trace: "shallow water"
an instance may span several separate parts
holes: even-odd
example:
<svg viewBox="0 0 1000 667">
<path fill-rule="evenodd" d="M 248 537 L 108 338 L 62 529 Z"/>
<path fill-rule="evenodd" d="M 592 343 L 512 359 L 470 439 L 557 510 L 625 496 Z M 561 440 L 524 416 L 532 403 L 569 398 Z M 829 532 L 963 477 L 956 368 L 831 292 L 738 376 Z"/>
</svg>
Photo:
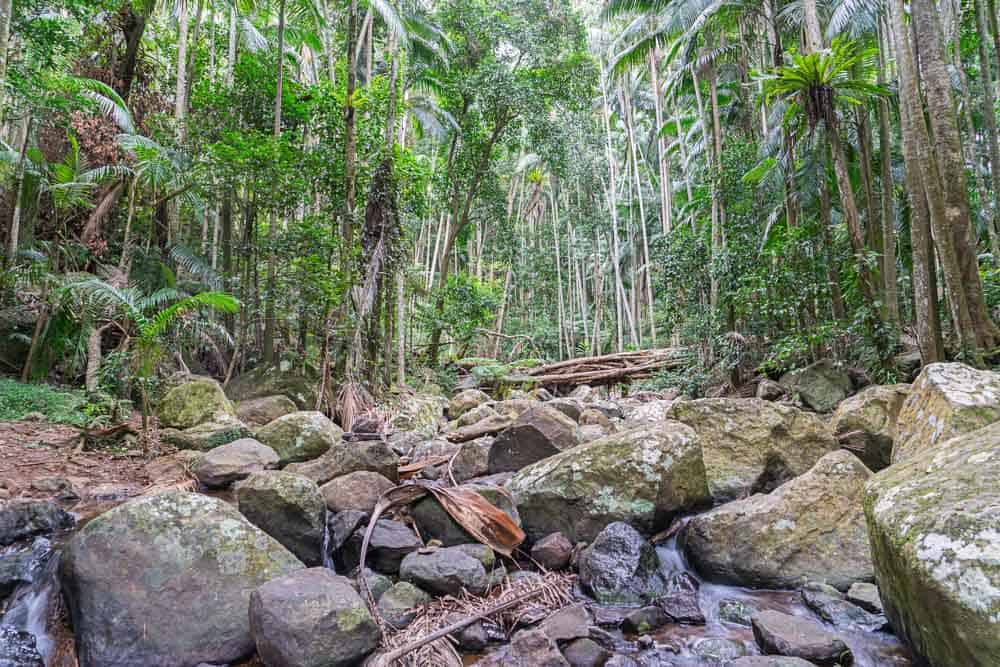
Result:
<svg viewBox="0 0 1000 667">
<path fill-rule="evenodd" d="M 55 647 L 55 642 L 50 632 L 49 622 L 52 617 L 52 605 L 57 604 L 60 592 L 57 574 L 59 559 L 59 553 L 54 545 L 44 538 L 37 538 L 31 547 L 35 554 L 29 569 L 31 581 L 16 588 L 8 600 L 0 624 L 28 632 L 35 637 L 37 650 L 47 665 Z"/>
</svg>

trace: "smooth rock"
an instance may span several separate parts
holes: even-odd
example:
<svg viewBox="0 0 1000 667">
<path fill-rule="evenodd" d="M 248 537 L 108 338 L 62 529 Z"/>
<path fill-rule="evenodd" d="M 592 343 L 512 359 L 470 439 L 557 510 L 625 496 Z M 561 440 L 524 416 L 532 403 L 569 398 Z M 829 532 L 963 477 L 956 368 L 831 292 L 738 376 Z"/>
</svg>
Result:
<svg viewBox="0 0 1000 667">
<path fill-rule="evenodd" d="M 254 437 L 271 447 L 278 453 L 281 465 L 312 460 L 319 457 L 341 442 L 343 431 L 319 411 L 301 411 L 284 415 L 257 430 Z"/>
<path fill-rule="evenodd" d="M 526 466 L 574 447 L 580 443 L 577 424 L 561 412 L 550 407 L 541 406 L 524 412 L 507 428 L 496 436 L 489 455 L 489 473 L 512 472 L 520 470 Z"/>
<path fill-rule="evenodd" d="M 296 405 L 298 410 L 312 410 L 317 402 L 317 391 L 321 384 L 319 378 L 293 369 L 289 365 L 283 364 L 276 366 L 261 366 L 233 378 L 226 388 L 227 394 L 234 400 L 240 402 L 268 396 L 283 395 L 291 399 Z"/>
<path fill-rule="evenodd" d="M 638 634 L 645 634 L 659 629 L 665 626 L 671 622 L 671 618 L 658 605 L 651 605 L 639 608 L 627 613 L 624 618 L 623 627 L 626 631 Z"/>
<path fill-rule="evenodd" d="M 706 621 L 704 614 L 700 609 L 697 590 L 679 591 L 669 593 L 657 599 L 656 603 L 667 615 L 673 622 L 691 625 L 705 625 Z"/>
<path fill-rule="evenodd" d="M 271 448 L 251 438 L 243 438 L 212 449 L 196 461 L 192 467 L 192 473 L 197 480 L 206 487 L 215 488 L 225 487 L 233 482 L 244 479 L 253 473 L 264 471 L 277 465 L 279 461 L 277 453 Z"/>
<path fill-rule="evenodd" d="M 497 650 L 475 663 L 475 667 L 569 667 L 569 664 L 560 652 L 556 644 L 539 629 L 527 629 L 516 632 L 513 636 L 509 645 Z"/>
<path fill-rule="evenodd" d="M 600 667 L 604 665 L 611 656 L 610 652 L 593 640 L 589 638 L 581 638 L 571 642 L 563 648 L 563 655 L 571 667 Z"/>
<path fill-rule="evenodd" d="M 400 581 L 392 585 L 378 600 L 379 611 L 392 626 L 398 629 L 402 629 L 408 626 L 416 617 L 419 607 L 428 603 L 432 600 L 431 596 L 414 585 L 404 581 Z"/>
<path fill-rule="evenodd" d="M 707 665 L 715 665 L 728 664 L 732 661 L 747 654 L 745 646 L 740 642 L 724 638 L 710 638 L 697 640 L 692 647 L 693 652 L 701 658 Z"/>
<path fill-rule="evenodd" d="M 483 391 L 476 389 L 467 389 L 456 394 L 451 398 L 448 404 L 448 417 L 453 420 L 459 419 L 465 413 L 489 401 L 490 397 Z"/>
<path fill-rule="evenodd" d="M 560 531 L 550 534 L 539 540 L 531 548 L 531 558 L 546 570 L 555 571 L 564 569 L 569 563 L 574 546 Z"/>
<path fill-rule="evenodd" d="M 385 441 L 363 441 L 347 443 L 339 441 L 319 457 L 312 460 L 288 465 L 285 470 L 309 478 L 320 486 L 335 478 L 355 472 L 375 472 L 394 482 L 398 481 L 399 457 Z"/>
<path fill-rule="evenodd" d="M 386 519 L 379 519 L 372 530 L 366 558 L 366 565 L 381 574 L 394 575 L 398 573 L 401 562 L 406 555 L 421 548 L 423 544 L 414 532 L 402 522 Z M 358 528 L 342 548 L 340 558 L 346 568 L 350 570 L 359 565 L 360 553 L 366 528 Z"/>
<path fill-rule="evenodd" d="M 365 471 L 358 471 L 333 479 L 320 487 L 320 491 L 326 503 L 328 509 L 333 512 L 340 512 L 346 510 L 356 510 L 370 513 L 374 508 L 381 494 L 395 486 L 391 481 L 377 473 Z"/>
<path fill-rule="evenodd" d="M 481 561 L 467 553 L 460 546 L 434 549 L 428 553 L 412 552 L 405 557 L 400 566 L 399 576 L 401 580 L 409 582 L 424 590 L 436 595 L 457 595 L 464 589 L 476 594 L 484 593 L 489 583 L 487 573 Z"/>
<path fill-rule="evenodd" d="M 283 471 L 268 471 L 253 474 L 236 487 L 236 499 L 239 510 L 249 521 L 276 539 L 307 565 L 319 565 L 323 563 L 323 544 L 326 526 L 326 506 L 317 486 L 311 480 Z"/>
<path fill-rule="evenodd" d="M 457 483 L 462 483 L 489 473 L 489 453 L 492 447 L 494 439 L 492 436 L 483 436 L 462 444 L 451 463 L 451 471 Z"/>
<path fill-rule="evenodd" d="M 850 664 L 850 650 L 841 638 L 811 620 L 774 611 L 762 611 L 752 616 L 752 625 L 755 638 L 763 653 L 801 658 L 820 665 Z"/>
<path fill-rule="evenodd" d="M 828 585 L 811 583 L 802 588 L 801 594 L 804 602 L 818 617 L 837 628 L 844 628 L 867 632 L 874 632 L 880 630 L 886 626 L 887 622 L 884 616 L 869 613 L 860 607 L 846 600 L 843 593 Z"/>
<path fill-rule="evenodd" d="M 575 422 L 579 422 L 580 416 L 583 410 L 582 404 L 576 400 L 571 398 L 555 398 L 546 403 L 547 407 L 555 409 L 561 412 Z"/>
<path fill-rule="evenodd" d="M 659 566 L 659 559 L 655 550 L 633 527 L 621 522 L 616 522 L 607 526 L 582 553 L 579 566 L 579 580 L 583 590 L 603 604 L 640 604 L 652 602 L 667 592 L 667 582 Z"/>
<path fill-rule="evenodd" d="M 799 395 L 805 405 L 818 412 L 828 412 L 834 409 L 839 403 L 850 395 L 853 389 L 851 378 L 847 370 L 838 366 L 828 359 L 822 359 L 806 367 L 787 373 L 779 379 L 779 384 L 789 391 Z"/>
<path fill-rule="evenodd" d="M 729 663 L 727 667 L 815 667 L 814 663 L 809 662 L 800 658 L 781 656 L 750 656 L 739 658 Z"/>
<path fill-rule="evenodd" d="M 589 636 L 589 629 L 593 622 L 592 616 L 585 603 L 574 603 L 563 608 L 546 618 L 538 627 L 552 640 L 559 642 L 582 638 Z"/>
<path fill-rule="evenodd" d="M 461 416 L 454 421 L 455 427 L 461 427 L 470 426 L 486 419 L 497 417 L 498 413 L 489 405 L 483 404 L 464 412 Z"/>
<path fill-rule="evenodd" d="M 191 450 L 205 452 L 240 439 L 252 437 L 251 430 L 234 416 L 223 415 L 214 419 L 183 430 L 168 428 L 161 429 L 159 434 L 161 441 L 182 450 Z"/>
<path fill-rule="evenodd" d="M 840 403 L 831 418 L 830 424 L 839 442 L 853 452 L 873 471 L 881 470 L 890 464 L 898 416 L 910 389 L 909 385 L 871 386 Z"/>
<path fill-rule="evenodd" d="M 218 382 L 210 378 L 197 378 L 170 389 L 164 396 L 157 407 L 157 417 L 162 427 L 184 430 L 207 422 L 236 417 L 236 413 L 232 404 L 226 396 Z"/>
<path fill-rule="evenodd" d="M 256 427 L 263 426 L 280 417 L 298 410 L 296 405 L 289 397 L 282 395 L 273 395 L 241 401 L 236 407 L 236 415 L 240 420 L 249 425 Z"/>
<path fill-rule="evenodd" d="M 849 589 L 846 594 L 846 599 L 854 604 L 871 613 L 878 614 L 884 614 L 884 608 L 879 593 L 878 588 L 875 584 L 863 582 L 855 582 Z"/>
</svg>

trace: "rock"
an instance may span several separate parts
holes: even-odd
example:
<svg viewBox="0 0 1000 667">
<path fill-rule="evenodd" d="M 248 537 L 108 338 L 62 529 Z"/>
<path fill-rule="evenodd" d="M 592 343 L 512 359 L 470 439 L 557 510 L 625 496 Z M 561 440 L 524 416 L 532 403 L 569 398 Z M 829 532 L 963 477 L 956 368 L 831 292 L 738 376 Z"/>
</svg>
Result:
<svg viewBox="0 0 1000 667">
<path fill-rule="evenodd" d="M 506 429 L 497 435 L 489 454 L 489 472 L 494 473 L 518 471 L 526 466 L 574 447 L 579 444 L 579 436 L 577 424 L 557 410 L 543 405 L 524 412 Z"/>
<path fill-rule="evenodd" d="M 465 652 L 476 653 L 480 652 L 489 644 L 490 638 L 482 621 L 476 621 L 459 631 L 454 635 L 457 639 L 458 643 L 458 648 Z M 453 614 L 451 617 L 452 622 L 456 622 L 464 619 L 463 614 Z"/>
<path fill-rule="evenodd" d="M 763 611 L 753 615 L 752 624 L 755 639 L 764 653 L 801 658 L 820 665 L 851 664 L 850 651 L 842 639 L 811 620 L 772 611 Z"/>
<path fill-rule="evenodd" d="M 320 412 L 312 411 L 304 411 L 291 413 L 278 418 L 256 431 L 255 437 L 263 443 L 273 448 L 280 456 L 280 465 L 311 460 L 319 457 L 340 442 L 343 434 L 341 429 Z"/>
<path fill-rule="evenodd" d="M 607 436 L 614 431 L 614 429 L 594 424 L 586 424 L 579 428 L 581 443 L 589 443 Z"/>
<path fill-rule="evenodd" d="M 411 505 L 411 515 L 418 530 L 425 540 L 438 540 L 443 546 L 452 546 L 476 542 L 475 538 L 453 519 L 449 513 L 443 508 L 433 496 L 429 495 Z M 476 491 L 486 500 L 507 514 L 517 526 L 521 524 L 519 512 L 507 494 L 500 488 L 494 485 L 469 482 L 466 486 Z"/>
<path fill-rule="evenodd" d="M 459 418 L 454 421 L 455 427 L 461 427 L 470 426 L 485 419 L 493 418 L 498 416 L 496 411 L 488 405 L 483 404 L 464 412 Z"/>
<path fill-rule="evenodd" d="M 922 359 L 920 351 L 917 349 L 900 353 L 895 356 L 892 361 L 893 366 L 901 376 L 910 379 L 915 378 L 921 369 Z"/>
<path fill-rule="evenodd" d="M 402 391 L 396 395 L 391 397 L 387 404 L 393 416 L 390 426 L 392 430 L 418 433 L 424 438 L 433 438 L 439 430 L 439 423 L 443 417 L 444 411 L 449 402 L 441 396 L 429 394 L 413 394 L 407 391 Z"/>
<path fill-rule="evenodd" d="M 700 446 L 693 430 L 677 422 L 664 422 L 655 427 L 643 427 L 614 434 L 541 461 L 518 472 L 507 484 L 514 497 L 526 531 L 531 539 L 538 539 L 553 532 L 561 532 L 572 542 L 593 539 L 609 522 L 624 521 L 647 533 L 668 524 L 673 516 L 707 503 L 709 499 Z"/>
<path fill-rule="evenodd" d="M 903 404 L 898 417 L 892 463 L 904 462 L 927 452 L 936 445 L 1000 420 L 1000 373 L 978 370 L 959 363 L 935 363 L 924 367 L 912 386 L 910 394 Z"/>
<path fill-rule="evenodd" d="M 869 387 L 842 402 L 833 413 L 830 424 L 841 445 L 851 450 L 874 472 L 890 465 L 898 415 L 910 389 L 910 385 L 886 385 Z"/>
<path fill-rule="evenodd" d="M 884 616 L 872 614 L 846 600 L 841 592 L 831 586 L 824 584 L 811 583 L 802 588 L 801 594 L 804 602 L 818 617 L 835 627 L 870 632 L 881 630 L 886 624 L 886 620 Z"/>
<path fill-rule="evenodd" d="M 652 401 L 642 402 L 637 404 L 624 412 L 624 424 L 626 428 L 632 428 L 660 423 L 667 420 L 667 413 L 674 401 L 670 400 L 657 399 Z"/>
<path fill-rule="evenodd" d="M 421 441 L 415 445 L 409 453 L 409 458 L 411 462 L 415 462 L 442 456 L 452 456 L 461 448 L 461 444 L 452 442 L 442 437 L 438 437 Z"/>
<path fill-rule="evenodd" d="M 537 401 L 546 402 L 550 401 L 555 397 L 550 391 L 543 387 L 539 387 L 528 392 L 530 398 Z"/>
<path fill-rule="evenodd" d="M 673 622 L 691 625 L 706 625 L 706 619 L 699 605 L 697 590 L 687 590 L 668 593 L 657 599 L 656 603 Z"/>
<path fill-rule="evenodd" d="M 583 590 L 603 604 L 640 604 L 652 602 L 667 591 L 667 583 L 659 567 L 659 560 L 655 550 L 633 527 L 621 522 L 616 522 L 609 525 L 597 535 L 593 542 L 581 555 L 579 567 L 579 580 Z"/>
<path fill-rule="evenodd" d="M 570 398 L 556 398 L 547 402 L 545 406 L 558 410 L 575 422 L 579 422 L 580 416 L 583 410 L 582 404 L 577 400 Z"/>
<path fill-rule="evenodd" d="M 278 418 L 298 410 L 296 405 L 289 397 L 282 395 L 275 395 L 251 399 L 238 403 L 236 407 L 236 416 L 245 423 L 256 427 L 265 425 Z"/>
<path fill-rule="evenodd" d="M 395 486 L 391 481 L 377 473 L 365 471 L 358 471 L 334 479 L 320 487 L 320 491 L 326 503 L 328 509 L 333 512 L 340 512 L 346 510 L 356 510 L 370 513 L 374 508 L 381 494 Z"/>
<path fill-rule="evenodd" d="M 462 444 L 452 463 L 452 472 L 456 481 L 462 483 L 489 473 L 489 453 L 494 440 L 493 436 L 484 436 Z"/>
<path fill-rule="evenodd" d="M 782 399 L 786 394 L 786 389 L 780 384 L 769 379 L 762 379 L 757 387 L 756 398 L 769 401 L 776 401 Z"/>
<path fill-rule="evenodd" d="M 564 607 L 547 618 L 538 626 L 551 640 L 558 642 L 567 641 L 582 638 L 589 636 L 589 629 L 593 621 L 592 616 L 586 605 L 582 603 L 575 603 Z"/>
<path fill-rule="evenodd" d="M 75 490 L 71 481 L 67 479 L 59 477 L 45 477 L 33 480 L 29 485 L 29 489 L 33 492 L 54 497 L 58 500 L 67 502 L 79 500 L 80 496 Z"/>
<path fill-rule="evenodd" d="M 143 468 L 145 475 L 154 483 L 170 484 L 182 480 L 189 480 L 194 465 L 202 458 L 203 454 L 192 450 L 180 450 L 171 454 L 155 458 L 147 463 Z"/>
<path fill-rule="evenodd" d="M 582 638 L 573 641 L 563 648 L 563 655 L 571 667 L 600 667 L 604 665 L 611 656 L 610 652 L 593 640 L 588 638 Z"/>
<path fill-rule="evenodd" d="M 355 472 L 364 471 L 377 473 L 394 482 L 398 481 L 399 457 L 388 444 L 382 441 L 362 441 L 347 443 L 339 441 L 319 457 L 309 461 L 289 464 L 284 470 L 309 478 L 320 486 L 335 478 Z"/>
<path fill-rule="evenodd" d="M 807 471 L 825 454 L 836 449 L 838 445 L 824 422 L 816 415 L 788 406 L 755 399 L 733 399 L 720 398 L 674 402 L 668 413 L 671 417 L 693 427 L 700 443 L 709 490 L 713 499 L 718 502 L 735 499 L 750 493 L 771 491 L 782 483 Z"/>
<path fill-rule="evenodd" d="M 162 427 L 184 430 L 208 422 L 237 416 L 232 404 L 226 396 L 218 382 L 210 378 L 195 378 L 168 391 L 157 407 L 157 416 Z"/>
<path fill-rule="evenodd" d="M 410 528 L 401 522 L 381 518 L 376 523 L 371 536 L 367 553 L 366 565 L 379 573 L 393 575 L 398 573 L 401 562 L 406 555 L 421 548 L 423 544 Z M 344 566 L 349 570 L 358 566 L 360 562 L 360 554 L 366 528 L 358 528 L 341 549 L 340 558 Z"/>
<path fill-rule="evenodd" d="M 385 575 L 375 572 L 369 568 L 365 568 L 364 573 L 364 578 L 373 598 L 377 602 L 389 589 L 394 583 L 392 579 Z M 360 592 L 356 579 L 357 569 L 355 568 L 349 581 L 352 586 Z"/>
<path fill-rule="evenodd" d="M 35 579 L 38 572 L 48 561 L 52 554 L 51 542 L 43 536 L 35 539 L 31 547 L 14 551 L 10 551 L 0 554 L 0 608 L 3 603 L 19 586 L 30 583 Z"/>
<path fill-rule="evenodd" d="M 250 594 L 259 585 L 304 567 L 294 555 L 223 501 L 196 494 L 174 491 L 129 501 L 93 519 L 69 541 L 60 562 L 60 578 L 71 612 L 80 667 L 222 664 L 232 662 L 254 651 L 247 612 Z"/>
<path fill-rule="evenodd" d="M 719 620 L 728 623 L 750 627 L 751 625 L 751 617 L 756 611 L 743 601 L 732 599 L 724 599 L 719 602 L 718 609 L 718 614 Z"/>
<path fill-rule="evenodd" d="M 45 667 L 45 663 L 37 648 L 35 636 L 28 632 L 20 630 L 10 625 L 1 625 L 0 630 L 0 667 Z"/>
<path fill-rule="evenodd" d="M 828 359 L 823 359 L 804 368 L 787 373 L 780 378 L 779 384 L 789 391 L 799 395 L 805 405 L 818 412 L 829 412 L 852 393 L 853 387 L 849 373 L 844 369 L 840 368 Z"/>
<path fill-rule="evenodd" d="M 51 501 L 11 500 L 0 505 L 0 546 L 6 546 L 23 539 L 40 535 L 47 535 L 57 531 L 72 528 L 75 524 L 75 519 L 63 509 Z"/>
<path fill-rule="evenodd" d="M 392 585 L 378 600 L 379 611 L 392 626 L 398 629 L 402 629 L 408 626 L 415 618 L 420 606 L 427 604 L 432 600 L 430 595 L 408 582 L 401 581 Z"/>
<path fill-rule="evenodd" d="M 326 506 L 317 486 L 311 480 L 283 471 L 269 471 L 251 475 L 236 487 L 236 498 L 239 510 L 249 521 L 274 538 L 288 549 L 307 565 L 319 565 L 323 563 L 323 544 L 326 527 Z"/>
<path fill-rule="evenodd" d="M 750 656 L 748 657 L 742 657 L 728 663 L 728 667 L 815 667 L 813 663 L 807 661 L 800 658 L 781 656 Z"/>
<path fill-rule="evenodd" d="M 380 632 L 365 603 L 346 579 L 325 568 L 311 568 L 292 573 L 262 585 L 250 596 L 249 619 L 259 656 L 266 665 L 277 667 L 352 667 L 377 648 L 380 640 Z"/>
<path fill-rule="evenodd" d="M 437 548 L 427 553 L 413 552 L 407 555 L 401 563 L 399 574 L 401 580 L 409 582 L 435 595 L 457 595 L 464 589 L 476 594 L 484 593 L 489 582 L 483 563 L 459 547 Z"/>
<path fill-rule="evenodd" d="M 913 449 L 913 456 L 876 474 L 868 484 L 864 504 L 880 596 L 893 629 L 932 665 L 994 665 L 1000 652 L 1000 535 L 997 522 L 1000 505 L 1000 421 L 978 430 L 929 447 Z"/>
<path fill-rule="evenodd" d="M 183 450 L 191 450 L 204 452 L 252 435 L 250 429 L 236 418 L 231 416 L 222 416 L 216 419 L 182 430 L 166 428 L 160 431 L 160 437 L 161 441 Z"/>
<path fill-rule="evenodd" d="M 588 385 L 578 385 L 568 396 L 582 402 L 589 402 L 597 399 L 597 391 Z"/>
<path fill-rule="evenodd" d="M 579 422 L 581 426 L 599 426 L 607 430 L 611 430 L 611 422 L 604 412 L 588 406 L 580 415 Z"/>
<path fill-rule="evenodd" d="M 512 638 L 510 645 L 497 650 L 475 663 L 475 667 L 569 667 L 569 664 L 559 651 L 555 643 L 540 630 L 536 629 L 527 629 L 516 632 Z"/>
<path fill-rule="evenodd" d="M 884 609 L 877 586 L 871 583 L 859 582 L 855 582 L 849 589 L 846 595 L 846 599 L 854 604 L 871 613 L 878 614 L 884 614 Z"/>
<path fill-rule="evenodd" d="M 214 488 L 224 487 L 235 481 L 241 480 L 256 472 L 261 472 L 277 465 L 279 457 L 273 449 L 251 438 L 243 438 L 227 444 L 214 448 L 198 459 L 192 466 L 192 473 L 199 482 L 207 487 Z"/>
<path fill-rule="evenodd" d="M 284 363 L 280 366 L 262 366 L 233 378 L 226 388 L 228 394 L 234 401 L 243 402 L 253 399 L 278 395 L 286 396 L 294 402 L 298 410 L 314 410 L 317 402 L 317 390 L 321 383 L 318 377 L 287 368 Z"/>
<path fill-rule="evenodd" d="M 493 402 L 491 405 L 500 416 L 513 420 L 517 418 L 522 414 L 527 411 L 537 407 L 541 407 L 542 403 L 538 401 L 525 399 L 515 399 L 514 398 L 501 401 Z"/>
<path fill-rule="evenodd" d="M 624 618 L 623 627 L 626 631 L 637 634 L 645 634 L 659 629 L 665 626 L 671 622 L 670 618 L 659 606 L 651 605 L 636 609 L 627 613 Z"/>
<path fill-rule="evenodd" d="M 730 664 L 734 660 L 747 654 L 747 650 L 741 642 L 723 638 L 705 638 L 695 642 L 692 648 L 693 652 L 703 660 L 705 664 L 713 665 Z"/>
<path fill-rule="evenodd" d="M 586 410 L 594 410 L 602 414 L 609 420 L 615 420 L 623 418 L 623 412 L 620 406 L 615 402 L 604 400 L 595 400 L 586 405 Z M 581 414 L 581 419 L 583 418 L 583 414 Z"/>
<path fill-rule="evenodd" d="M 548 535 L 536 542 L 532 547 L 530 552 L 532 559 L 547 570 L 555 571 L 564 569 L 569 563 L 573 550 L 573 545 L 560 531 Z"/>
<path fill-rule="evenodd" d="M 685 552 L 697 569 L 708 578 L 759 588 L 796 588 L 809 581 L 824 581 L 844 591 L 855 581 L 871 581 L 874 575 L 861 501 L 871 472 L 850 452 L 839 450 L 825 456 L 807 473 L 781 486 L 770 494 L 758 494 L 744 500 L 734 501 L 692 518 L 682 533 Z"/>
<path fill-rule="evenodd" d="M 448 417 L 453 420 L 459 419 L 465 413 L 489 401 L 490 397 L 483 391 L 476 389 L 467 389 L 456 394 L 451 398 L 448 404 Z"/>
<path fill-rule="evenodd" d="M 328 512 L 328 550 L 332 553 L 339 550 L 355 532 L 358 528 L 367 524 L 370 512 L 356 510 L 345 510 L 336 513 Z"/>
</svg>

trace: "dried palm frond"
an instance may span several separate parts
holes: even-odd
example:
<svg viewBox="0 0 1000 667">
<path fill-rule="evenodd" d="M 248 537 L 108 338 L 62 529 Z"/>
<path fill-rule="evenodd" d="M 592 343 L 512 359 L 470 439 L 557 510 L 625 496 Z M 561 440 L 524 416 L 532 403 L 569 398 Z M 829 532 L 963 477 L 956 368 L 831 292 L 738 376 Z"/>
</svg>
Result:
<svg viewBox="0 0 1000 667">
<path fill-rule="evenodd" d="M 375 402 L 373 397 L 363 385 L 355 381 L 346 381 L 340 388 L 337 395 L 334 411 L 342 426 L 345 431 L 350 431 L 357 416 L 368 411 L 373 407 Z"/>
</svg>

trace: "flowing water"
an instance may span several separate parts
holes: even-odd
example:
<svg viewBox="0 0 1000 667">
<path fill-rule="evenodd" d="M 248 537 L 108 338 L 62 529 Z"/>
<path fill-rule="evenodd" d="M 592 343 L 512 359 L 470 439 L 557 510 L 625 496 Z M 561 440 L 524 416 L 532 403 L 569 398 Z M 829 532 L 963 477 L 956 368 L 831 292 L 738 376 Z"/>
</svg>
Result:
<svg viewBox="0 0 1000 667">
<path fill-rule="evenodd" d="M 59 558 L 59 552 L 47 538 L 36 538 L 31 547 L 31 559 L 24 572 L 28 580 L 18 586 L 8 598 L 0 620 L 0 625 L 34 635 L 36 649 L 47 665 L 55 647 L 55 643 L 50 632 L 49 622 L 52 617 L 52 605 L 58 603 L 59 589 L 57 573 Z M 3 639 L 10 641 L 14 635 L 4 634 Z"/>
</svg>

